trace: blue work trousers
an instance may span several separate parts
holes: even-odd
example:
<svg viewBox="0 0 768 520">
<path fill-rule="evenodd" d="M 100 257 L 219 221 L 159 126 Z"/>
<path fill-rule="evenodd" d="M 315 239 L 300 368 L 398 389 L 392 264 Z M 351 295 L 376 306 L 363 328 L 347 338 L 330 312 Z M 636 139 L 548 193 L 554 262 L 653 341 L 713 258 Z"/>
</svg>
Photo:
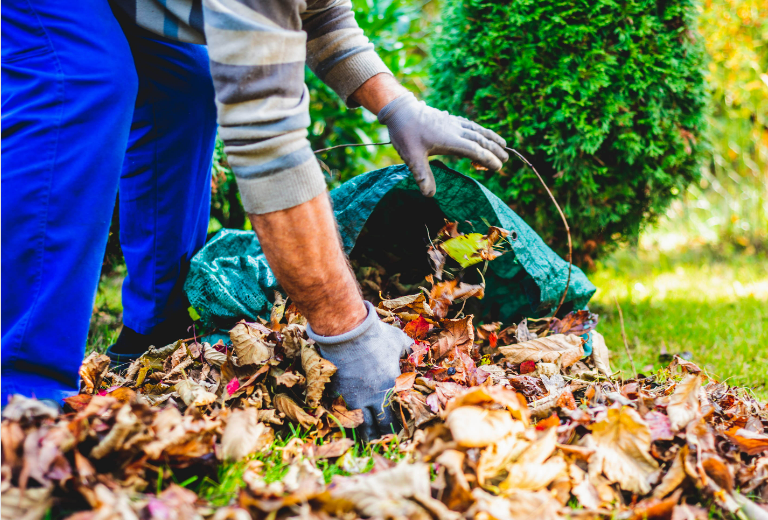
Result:
<svg viewBox="0 0 768 520">
<path fill-rule="evenodd" d="M 128 273 L 123 286 L 124 324 L 144 335 L 183 307 L 183 284 L 189 259 L 205 243 L 210 207 L 210 175 L 216 128 L 214 93 L 205 46 L 168 41 L 127 22 L 118 21 L 106 0 L 7 0 L 2 7 L 2 330 L 2 404 L 13 393 L 57 400 L 77 392 L 78 378 L 116 196 L 119 190 L 120 238 Z"/>
</svg>

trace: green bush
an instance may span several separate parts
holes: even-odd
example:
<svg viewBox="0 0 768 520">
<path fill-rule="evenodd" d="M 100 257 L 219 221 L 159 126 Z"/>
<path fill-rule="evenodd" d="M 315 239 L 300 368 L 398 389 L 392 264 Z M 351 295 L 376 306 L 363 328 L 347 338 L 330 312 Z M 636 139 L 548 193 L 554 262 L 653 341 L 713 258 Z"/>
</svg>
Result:
<svg viewBox="0 0 768 520">
<path fill-rule="evenodd" d="M 464 115 L 500 133 L 511 145 L 533 161 L 568 215 L 579 259 L 589 265 L 591 256 L 617 242 L 636 239 L 642 226 L 664 212 L 671 200 L 699 175 L 699 163 L 706 145 L 703 132 L 708 95 L 703 81 L 703 47 L 695 31 L 696 3 L 691 0 L 513 0 L 447 0 L 433 47 L 431 104 Z M 501 173 L 475 171 L 476 175 L 562 253 L 566 236 L 556 211 L 535 176 L 513 157 Z"/>
</svg>

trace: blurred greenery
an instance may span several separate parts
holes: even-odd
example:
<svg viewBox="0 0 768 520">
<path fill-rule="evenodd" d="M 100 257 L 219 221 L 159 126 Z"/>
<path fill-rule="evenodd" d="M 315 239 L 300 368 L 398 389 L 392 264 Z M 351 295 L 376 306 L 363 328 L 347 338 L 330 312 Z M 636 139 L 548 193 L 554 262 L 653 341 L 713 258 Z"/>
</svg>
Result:
<svg viewBox="0 0 768 520">
<path fill-rule="evenodd" d="M 605 337 L 612 356 L 612 368 L 622 370 L 625 377 L 631 375 L 631 367 L 623 345 L 616 301 L 622 308 L 630 350 L 639 371 L 649 373 L 669 363 L 658 358 L 663 348 L 670 354 L 685 352 L 711 376 L 734 385 L 749 387 L 763 400 L 768 399 L 768 307 L 768 254 L 745 255 L 738 245 L 723 244 L 718 246 L 688 246 L 669 251 L 639 248 L 621 250 L 599 262 L 591 277 L 598 290 L 590 305 L 590 309 L 600 314 L 599 330 Z"/>
</svg>

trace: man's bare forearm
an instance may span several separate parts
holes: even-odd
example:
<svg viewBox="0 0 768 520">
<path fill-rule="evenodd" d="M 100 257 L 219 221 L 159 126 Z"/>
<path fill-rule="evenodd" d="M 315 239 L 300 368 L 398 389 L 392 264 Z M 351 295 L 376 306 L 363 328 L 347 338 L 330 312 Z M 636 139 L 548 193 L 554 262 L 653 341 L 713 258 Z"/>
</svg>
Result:
<svg viewBox="0 0 768 520">
<path fill-rule="evenodd" d="M 354 276 L 349 267 L 341 245 L 328 194 L 323 194 L 309 201 L 289 209 L 259 215 L 253 214 L 248 215 L 256 232 L 268 262 L 278 281 L 309 321 L 316 333 L 328 336 L 340 334 L 351 330 L 364 321 L 367 313 Z M 387 103 L 406 92 L 390 74 L 378 74 L 367 81 L 351 96 L 360 104 L 376 115 Z"/>
<path fill-rule="evenodd" d="M 328 194 L 323 194 L 307 202 L 289 209 L 258 215 L 248 215 L 257 234 L 266 258 L 278 281 L 308 320 L 316 333 L 327 336 L 337 335 L 351 330 L 364 321 L 367 313 L 354 276 L 349 267 L 341 245 Z"/>
<path fill-rule="evenodd" d="M 355 101 L 377 116 L 381 109 L 391 101 L 408 92 L 396 79 L 389 74 L 385 73 L 381 73 L 370 78 L 357 89 L 350 97 Z"/>
</svg>

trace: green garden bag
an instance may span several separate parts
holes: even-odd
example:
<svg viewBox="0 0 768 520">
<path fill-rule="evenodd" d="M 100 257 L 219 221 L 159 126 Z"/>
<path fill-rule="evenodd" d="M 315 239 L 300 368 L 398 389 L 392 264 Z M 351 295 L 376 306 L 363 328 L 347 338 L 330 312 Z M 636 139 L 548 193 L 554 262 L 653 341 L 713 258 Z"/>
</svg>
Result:
<svg viewBox="0 0 768 520">
<path fill-rule="evenodd" d="M 543 317 L 555 310 L 564 290 L 568 273 L 568 263 L 555 254 L 531 228 L 500 199 L 475 180 L 447 167 L 437 160 L 430 163 L 438 186 L 434 198 L 423 198 L 406 165 L 397 165 L 362 174 L 344 183 L 330 193 L 345 252 L 352 258 L 372 259 L 383 262 L 393 258 L 399 270 L 430 273 L 426 251 L 430 236 L 434 237 L 446 220 L 457 221 L 461 232 L 486 232 L 490 224 L 510 231 L 509 252 L 469 274 L 475 284 L 481 277 L 486 283 L 485 297 L 471 310 L 481 314 L 478 319 L 502 321 L 506 324 L 519 321 L 524 317 Z M 196 309 L 206 327 L 229 328 L 238 320 L 268 316 L 278 283 L 267 262 L 254 232 L 224 229 L 217 234 L 193 257 L 185 289 L 191 305 Z M 581 270 L 573 266 L 568 294 L 559 314 L 585 308 L 595 289 Z"/>
</svg>

